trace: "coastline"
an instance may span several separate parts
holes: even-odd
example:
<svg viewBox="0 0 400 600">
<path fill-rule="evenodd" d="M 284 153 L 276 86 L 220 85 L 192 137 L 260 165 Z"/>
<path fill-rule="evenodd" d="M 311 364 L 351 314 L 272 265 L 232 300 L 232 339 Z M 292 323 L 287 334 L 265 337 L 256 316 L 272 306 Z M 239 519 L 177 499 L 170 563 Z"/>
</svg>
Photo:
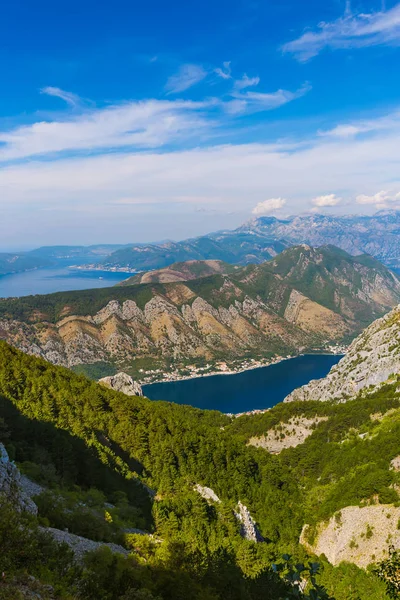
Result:
<svg viewBox="0 0 400 600">
<path fill-rule="evenodd" d="M 263 362 L 259 361 L 255 364 L 245 366 L 241 365 L 236 368 L 232 368 L 228 370 L 220 370 L 204 373 L 195 372 L 191 375 L 185 375 L 179 376 L 178 374 L 168 378 L 163 378 L 151 381 L 138 380 L 138 383 L 142 386 L 148 386 L 160 383 L 175 383 L 180 381 L 191 380 L 199 378 L 223 375 L 234 375 L 248 371 L 268 367 L 279 364 L 282 362 L 309 355 L 343 355 L 347 352 L 347 347 L 343 346 L 337 348 L 337 351 L 311 351 L 299 353 L 291 356 L 277 357 Z"/>
</svg>

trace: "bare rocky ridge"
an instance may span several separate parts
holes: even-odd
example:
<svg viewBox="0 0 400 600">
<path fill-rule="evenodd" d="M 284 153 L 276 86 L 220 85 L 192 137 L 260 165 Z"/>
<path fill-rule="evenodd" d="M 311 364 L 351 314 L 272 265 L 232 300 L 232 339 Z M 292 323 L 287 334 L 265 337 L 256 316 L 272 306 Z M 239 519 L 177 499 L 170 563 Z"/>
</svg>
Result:
<svg viewBox="0 0 400 600">
<path fill-rule="evenodd" d="M 400 532 L 398 528 L 398 524 L 400 517 L 400 508 L 392 505 L 374 505 L 361 507 L 353 506 L 346 507 L 329 519 L 328 523 L 322 523 L 318 525 L 314 543 L 309 543 L 308 538 L 310 531 L 309 526 L 305 524 L 299 541 L 310 551 L 317 555 L 325 554 L 330 563 L 337 565 L 343 561 L 351 562 L 365 569 L 369 564 L 379 562 L 387 556 L 390 545 L 397 549 L 400 549 Z"/>
<path fill-rule="evenodd" d="M 365 390 L 370 386 L 375 386 L 381 384 L 389 379 L 391 375 L 400 371 L 400 305 L 389 313 L 369 326 L 364 332 L 353 341 L 343 359 L 335 365 L 324 379 L 312 381 L 307 385 L 293 391 L 284 401 L 290 401 L 315 400 L 347 399 L 356 396 L 360 390 Z"/>
<path fill-rule="evenodd" d="M 243 538 L 253 542 L 260 542 L 264 541 L 247 507 L 239 501 L 238 504 L 238 513 L 236 513 L 236 518 L 240 521 L 241 525 L 241 534 Z"/>
<path fill-rule="evenodd" d="M 42 530 L 48 533 L 59 543 L 65 543 L 73 550 L 75 557 L 78 562 L 81 561 L 86 553 L 92 551 L 96 550 L 101 547 L 106 546 L 113 552 L 121 554 L 128 555 L 129 551 L 120 545 L 112 543 L 98 542 L 64 531 L 50 527 L 42 528 Z"/>
</svg>

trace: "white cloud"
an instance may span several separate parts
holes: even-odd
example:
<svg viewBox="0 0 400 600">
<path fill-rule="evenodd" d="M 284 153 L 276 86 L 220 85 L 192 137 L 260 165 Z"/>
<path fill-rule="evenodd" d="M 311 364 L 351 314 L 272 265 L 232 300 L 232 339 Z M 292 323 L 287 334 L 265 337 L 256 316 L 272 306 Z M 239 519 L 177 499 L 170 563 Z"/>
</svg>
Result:
<svg viewBox="0 0 400 600">
<path fill-rule="evenodd" d="M 223 79 L 228 80 L 232 78 L 231 71 L 231 61 L 227 61 L 223 62 L 223 68 L 218 67 L 214 69 L 214 71 L 217 75 Z"/>
<path fill-rule="evenodd" d="M 274 212 L 281 209 L 286 204 L 286 200 L 282 198 L 273 198 L 260 202 L 253 208 L 252 213 L 257 216 L 260 216 L 273 213 Z"/>
<path fill-rule="evenodd" d="M 65 91 L 57 87 L 48 86 L 41 89 L 40 92 L 43 94 L 59 98 L 63 100 L 68 104 L 73 107 L 80 105 L 81 100 L 79 96 L 73 93 Z"/>
<path fill-rule="evenodd" d="M 233 101 L 226 103 L 226 110 L 232 114 L 238 114 L 246 112 L 251 113 L 271 110 L 275 109 L 303 96 L 312 89 L 310 83 L 306 83 L 300 88 L 293 92 L 286 90 L 280 89 L 275 92 L 270 93 L 256 92 L 250 91 L 244 92 L 236 91 L 232 92 Z"/>
<path fill-rule="evenodd" d="M 67 117 L 63 121 L 41 122 L 0 133 L 0 162 L 37 155 L 61 152 L 125 147 L 144 148 L 153 148 L 190 136 L 198 136 L 200 131 L 211 127 L 212 123 L 202 112 L 210 103 L 183 101 L 150 101 L 132 102 L 96 110 L 89 110 L 77 116 Z"/>
<path fill-rule="evenodd" d="M 392 204 L 400 203 L 400 192 L 386 191 L 383 190 L 370 196 L 366 195 L 357 195 L 356 200 L 357 204 L 364 205 L 374 205 L 378 208 L 386 208 Z"/>
<path fill-rule="evenodd" d="M 282 49 L 286 52 L 293 54 L 300 61 L 306 61 L 316 56 L 325 48 L 337 49 L 356 48 L 385 44 L 390 45 L 400 45 L 400 3 L 395 6 L 386 12 L 383 8 L 380 12 L 352 14 L 348 4 L 345 15 L 332 22 L 321 22 L 316 31 L 307 31 L 298 38 L 285 44 Z"/>
<path fill-rule="evenodd" d="M 317 198 L 323 190 L 337 190 L 339 184 L 342 197 L 357 199 L 343 205 L 345 211 L 362 210 L 367 213 L 383 205 L 400 207 L 400 126 L 399 111 L 369 122 L 370 134 L 361 136 L 338 137 L 317 135 L 289 142 L 219 145 L 215 138 L 208 138 L 209 147 L 205 147 L 201 132 L 218 133 L 214 123 L 225 126 L 231 122 L 225 115 L 218 119 L 220 104 L 148 101 L 89 111 L 63 122 L 45 123 L 0 134 L 0 139 L 9 136 L 0 150 L 3 162 L 0 166 L 0 239 L 3 245 L 12 245 L 14 236 L 25 239 L 22 230 L 38 243 L 62 221 L 69 224 L 63 240 L 73 239 L 74 218 L 82 241 L 96 222 L 96 232 L 103 232 L 107 239 L 120 237 L 120 228 L 124 228 L 126 240 L 183 237 L 213 229 L 239 225 L 262 198 L 287 200 L 286 209 L 292 213 L 308 210 L 311 198 Z M 161 144 L 193 134 L 196 148 L 184 150 L 165 149 Z M 203 220 L 200 231 L 193 207 L 216 211 L 225 217 L 217 221 Z M 21 158 L 18 164 L 3 163 L 12 156 Z M 169 219 L 156 219 L 160 212 L 173 215 Z M 53 154 L 66 148 L 71 156 Z M 177 215 L 188 215 L 179 226 Z M 233 211 L 237 214 L 230 220 L 227 215 Z M 381 126 L 384 119 L 393 126 Z M 237 126 L 235 134 L 239 140 L 240 130 Z M 389 190 L 376 195 L 375 190 Z M 361 192 L 374 195 L 360 196 Z"/>
<path fill-rule="evenodd" d="M 244 93 L 234 92 L 234 99 L 226 102 L 214 98 L 201 102 L 178 100 L 149 100 L 123 103 L 98 109 L 82 107 L 78 115 L 75 111 L 58 120 L 37 122 L 6 131 L 0 131 L 0 163 L 30 157 L 58 153 L 71 153 L 81 151 L 91 152 L 109 149 L 129 148 L 134 149 L 158 148 L 168 144 L 191 140 L 198 144 L 201 140 L 201 136 L 207 136 L 219 128 L 218 115 L 223 112 L 233 115 L 274 109 L 303 95 L 309 88 L 304 86 L 295 92 L 281 90 L 268 94 L 249 92 Z"/>
<path fill-rule="evenodd" d="M 185 64 L 180 67 L 179 71 L 168 79 L 165 89 L 169 94 L 175 94 L 187 90 L 200 82 L 206 78 L 208 74 L 206 70 L 202 66 L 194 64 Z"/>
<path fill-rule="evenodd" d="M 341 203 L 342 199 L 334 194 L 329 194 L 327 195 L 323 195 L 315 197 L 312 201 L 312 204 L 316 207 L 331 207 L 336 206 Z"/>
<path fill-rule="evenodd" d="M 368 133 L 387 130 L 392 130 L 395 128 L 400 126 L 400 112 L 395 112 L 391 114 L 371 120 L 359 120 L 352 123 L 348 123 L 340 124 L 330 130 L 317 132 L 319 136 L 328 136 L 334 138 L 346 138 Z"/>
<path fill-rule="evenodd" d="M 234 85 L 235 89 L 239 90 L 258 85 L 260 81 L 260 77 L 255 77 L 249 78 L 245 73 L 242 78 L 240 80 L 236 80 Z"/>
</svg>

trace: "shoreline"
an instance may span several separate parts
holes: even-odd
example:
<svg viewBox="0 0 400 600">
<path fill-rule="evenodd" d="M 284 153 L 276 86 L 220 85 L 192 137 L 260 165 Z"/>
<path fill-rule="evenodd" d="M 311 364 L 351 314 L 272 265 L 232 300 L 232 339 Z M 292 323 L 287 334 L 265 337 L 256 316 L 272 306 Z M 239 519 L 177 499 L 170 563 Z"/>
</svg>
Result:
<svg viewBox="0 0 400 600">
<path fill-rule="evenodd" d="M 279 364 L 285 361 L 294 359 L 309 355 L 310 356 L 316 355 L 321 356 L 326 355 L 339 356 L 344 356 L 347 350 L 347 347 L 341 347 L 337 352 L 331 351 L 312 352 L 312 351 L 297 354 L 293 356 L 280 357 L 261 364 L 257 364 L 246 366 L 241 366 L 236 369 L 232 369 L 228 371 L 214 371 L 206 373 L 196 373 L 191 376 L 187 375 L 182 376 L 178 376 L 172 379 L 161 379 L 149 382 L 137 380 L 142 387 L 164 383 L 175 383 L 181 381 L 190 380 L 207 377 L 222 375 L 230 376 L 239 374 L 244 372 L 261 368 L 264 368 Z"/>
</svg>

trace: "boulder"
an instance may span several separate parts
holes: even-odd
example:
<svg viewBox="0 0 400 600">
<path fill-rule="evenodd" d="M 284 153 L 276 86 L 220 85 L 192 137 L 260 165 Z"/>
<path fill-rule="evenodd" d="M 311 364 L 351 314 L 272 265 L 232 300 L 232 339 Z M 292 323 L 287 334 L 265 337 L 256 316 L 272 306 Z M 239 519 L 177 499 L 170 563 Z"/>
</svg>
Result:
<svg viewBox="0 0 400 600">
<path fill-rule="evenodd" d="M 122 371 L 113 376 L 105 377 L 99 380 L 100 384 L 113 390 L 118 391 L 130 396 L 143 396 L 143 392 L 141 387 L 138 383 L 134 381 L 132 377 Z"/>
</svg>

